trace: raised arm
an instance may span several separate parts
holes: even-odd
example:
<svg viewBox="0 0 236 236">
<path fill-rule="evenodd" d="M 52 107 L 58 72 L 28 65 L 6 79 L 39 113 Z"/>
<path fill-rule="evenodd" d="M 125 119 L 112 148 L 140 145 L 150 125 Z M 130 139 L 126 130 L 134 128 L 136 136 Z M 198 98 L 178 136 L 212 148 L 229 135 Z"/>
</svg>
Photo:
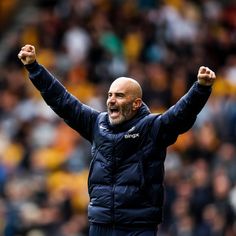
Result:
<svg viewBox="0 0 236 236">
<path fill-rule="evenodd" d="M 216 78 L 215 73 L 207 67 L 202 66 L 199 69 L 197 77 L 197 81 L 196 81 L 188 92 L 188 93 L 183 96 L 177 103 L 160 116 L 161 122 L 160 132 L 162 141 L 167 145 L 171 144 L 175 141 L 179 134 L 183 133 L 190 129 L 193 125 L 198 115 L 204 106 L 208 99 L 212 90 L 212 86 Z"/>
<path fill-rule="evenodd" d="M 40 92 L 43 98 L 46 102 L 60 117 L 64 119 L 66 123 L 74 129 L 78 131 L 82 136 L 91 141 L 93 129 L 94 124 L 99 112 L 94 110 L 82 103 L 65 89 L 65 87 L 51 74 L 41 65 L 38 64 L 36 60 L 36 54 L 34 46 L 30 45 L 25 45 L 21 50 L 18 55 L 19 58 L 25 66 L 26 69 L 28 70 L 30 79 L 34 85 Z"/>
</svg>

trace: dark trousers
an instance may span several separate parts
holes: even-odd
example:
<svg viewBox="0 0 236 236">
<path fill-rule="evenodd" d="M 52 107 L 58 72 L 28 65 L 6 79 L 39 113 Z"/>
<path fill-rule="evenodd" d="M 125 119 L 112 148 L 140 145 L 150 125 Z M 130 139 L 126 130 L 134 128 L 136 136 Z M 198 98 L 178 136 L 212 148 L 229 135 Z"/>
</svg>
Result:
<svg viewBox="0 0 236 236">
<path fill-rule="evenodd" d="M 96 224 L 91 224 L 90 227 L 89 232 L 89 236 L 156 236 L 157 234 L 157 229 L 131 229 L 133 228 L 127 229 L 121 229 L 115 228 L 111 226 L 108 226 Z"/>
</svg>

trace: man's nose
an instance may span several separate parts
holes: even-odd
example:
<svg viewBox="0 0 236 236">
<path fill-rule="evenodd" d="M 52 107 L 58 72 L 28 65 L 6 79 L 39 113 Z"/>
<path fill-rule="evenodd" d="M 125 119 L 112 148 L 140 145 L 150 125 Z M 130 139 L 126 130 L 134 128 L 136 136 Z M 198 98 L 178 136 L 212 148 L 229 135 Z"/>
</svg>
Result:
<svg viewBox="0 0 236 236">
<path fill-rule="evenodd" d="M 111 103 L 115 103 L 116 101 L 116 100 L 115 96 L 112 96 L 108 98 L 108 102 Z"/>
</svg>

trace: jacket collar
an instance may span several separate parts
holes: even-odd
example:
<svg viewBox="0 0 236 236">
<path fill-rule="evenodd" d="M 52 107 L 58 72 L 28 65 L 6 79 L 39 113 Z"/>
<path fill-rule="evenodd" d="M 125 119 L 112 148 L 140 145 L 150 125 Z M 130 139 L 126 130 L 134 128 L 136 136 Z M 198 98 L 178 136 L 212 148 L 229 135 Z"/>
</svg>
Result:
<svg viewBox="0 0 236 236">
<path fill-rule="evenodd" d="M 133 118 L 118 125 L 111 125 L 108 118 L 108 114 L 107 117 L 107 121 L 111 130 L 112 130 L 116 133 L 124 131 L 129 129 L 136 124 L 139 120 L 148 115 L 151 113 L 149 109 L 145 103 L 143 103 L 141 107 L 139 109 L 137 113 Z"/>
</svg>

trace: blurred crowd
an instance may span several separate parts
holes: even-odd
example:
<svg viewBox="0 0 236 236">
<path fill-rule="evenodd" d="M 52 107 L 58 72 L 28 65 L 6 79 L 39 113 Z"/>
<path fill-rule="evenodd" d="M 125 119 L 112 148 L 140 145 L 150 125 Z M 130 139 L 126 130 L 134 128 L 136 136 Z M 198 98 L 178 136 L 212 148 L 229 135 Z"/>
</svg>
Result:
<svg viewBox="0 0 236 236">
<path fill-rule="evenodd" d="M 31 12 L 27 11 L 22 22 L 17 22 L 19 27 L 12 32 L 5 46 L 7 51 L 0 69 L 0 236 L 88 236 L 87 206 L 88 202 L 87 179 L 90 160 L 90 144 L 67 126 L 47 107 L 36 90 L 27 79 L 28 75 L 17 57 L 20 48 L 25 44 L 33 44 L 36 48 L 38 61 L 46 67 L 64 84 L 66 88 L 83 102 L 98 110 L 104 111 L 107 88 L 116 77 L 124 75 L 134 78 L 142 85 L 145 101 L 153 112 L 163 112 L 176 102 L 190 87 L 196 79 L 198 68 L 203 64 L 215 71 L 217 78 L 212 95 L 191 130 L 180 136 L 175 144 L 169 147 L 166 160 L 165 188 L 166 187 L 163 223 L 159 228 L 158 236 L 236 236 L 236 5 L 234 1 L 202 0 L 189 1 L 179 0 L 31 0 Z M 25 11 L 20 0 L 1 0 L 0 7 L 1 26 L 0 37 L 15 24 L 13 18 L 20 11 Z"/>
</svg>

